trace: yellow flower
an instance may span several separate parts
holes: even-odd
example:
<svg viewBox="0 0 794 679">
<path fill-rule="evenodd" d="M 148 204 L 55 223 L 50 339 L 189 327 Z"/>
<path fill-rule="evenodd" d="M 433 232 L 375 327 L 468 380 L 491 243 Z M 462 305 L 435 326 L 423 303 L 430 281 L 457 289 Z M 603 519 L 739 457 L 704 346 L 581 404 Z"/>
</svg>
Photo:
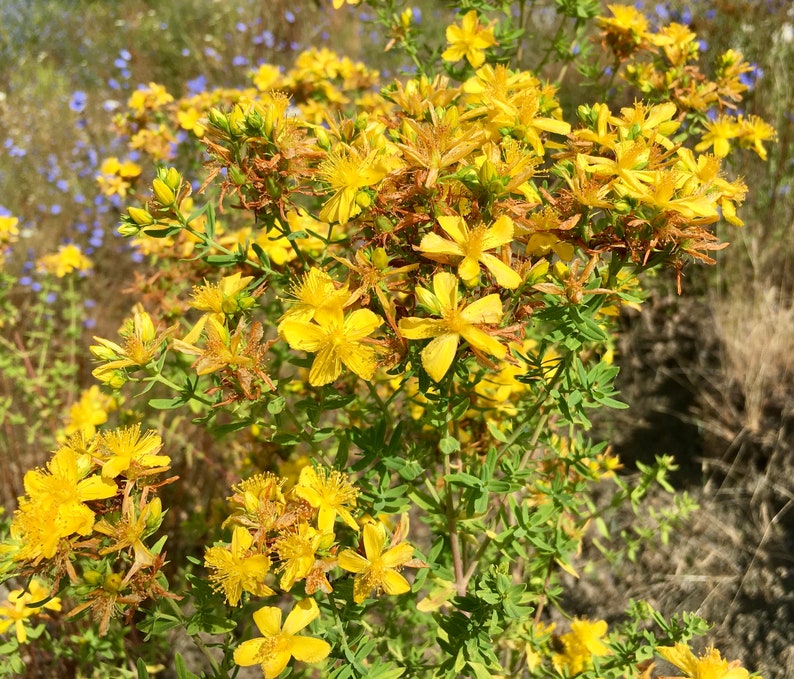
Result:
<svg viewBox="0 0 794 679">
<path fill-rule="evenodd" d="M 354 583 L 354 601 L 361 604 L 373 590 L 379 591 L 381 588 L 387 595 L 398 595 L 410 591 L 410 584 L 397 570 L 413 558 L 414 547 L 404 541 L 386 549 L 388 537 L 385 526 L 381 522 L 365 524 L 363 528 L 363 538 L 365 557 L 352 550 L 344 550 L 339 555 L 339 565 L 342 569 L 357 574 Z"/>
<path fill-rule="evenodd" d="M 767 160 L 767 152 L 763 145 L 763 141 L 774 141 L 777 137 L 775 128 L 758 116 L 751 115 L 746 118 L 742 116 L 738 119 L 739 142 L 742 147 L 752 148 L 762 160 Z"/>
<path fill-rule="evenodd" d="M 497 294 L 488 295 L 467 306 L 459 302 L 458 279 L 452 274 L 443 271 L 433 277 L 433 292 L 418 286 L 416 293 L 418 301 L 432 313 L 441 317 L 441 319 L 429 319 L 414 317 L 400 319 L 399 330 L 405 339 L 424 339 L 435 338 L 422 350 L 422 365 L 433 380 L 440 381 L 448 371 L 452 363 L 461 337 L 467 341 L 473 350 L 501 358 L 506 356 L 507 348 L 482 329 L 481 325 L 499 324 L 503 314 L 501 299 Z"/>
<path fill-rule="evenodd" d="M 161 437 L 153 430 L 149 430 L 141 438 L 140 431 L 140 423 L 128 427 L 106 432 L 101 435 L 101 446 L 107 457 L 102 468 L 102 478 L 114 478 L 123 472 L 129 479 L 157 473 L 164 470 L 170 463 L 170 457 L 156 454 L 161 448 L 163 444 Z"/>
<path fill-rule="evenodd" d="M 18 223 L 18 218 L 5 215 L 0 215 L 0 246 L 16 242 L 18 239 L 19 234 Z"/>
<path fill-rule="evenodd" d="M 378 159 L 379 151 L 372 150 L 364 156 L 355 148 L 342 145 L 342 150 L 332 152 L 320 167 L 320 175 L 336 193 L 326 201 L 319 215 L 320 219 L 327 222 L 338 222 L 343 226 L 353 217 L 360 213 L 362 209 L 361 204 L 366 204 L 369 197 L 365 195 L 359 196 L 360 189 L 376 185 L 388 173 L 388 167 Z"/>
<path fill-rule="evenodd" d="M 457 272 L 466 285 L 476 285 L 480 272 L 480 264 L 484 265 L 493 275 L 499 285 L 508 289 L 515 289 L 522 283 L 521 276 L 496 256 L 485 251 L 506 245 L 512 242 L 514 229 L 512 220 L 504 214 L 489 228 L 482 224 L 470 229 L 463 218 L 458 216 L 438 216 L 438 223 L 452 239 L 451 241 L 431 232 L 424 236 L 418 249 L 430 259 L 443 262 L 460 260 Z"/>
<path fill-rule="evenodd" d="M 381 325 L 382 319 L 368 309 L 359 309 L 346 316 L 339 310 L 320 318 L 315 318 L 316 322 L 285 320 L 279 327 L 279 332 L 293 349 L 303 350 L 316 354 L 309 373 L 309 383 L 314 386 L 322 386 L 336 380 L 341 373 L 343 364 L 362 379 L 369 380 L 373 377 L 377 364 L 377 356 L 374 348 L 365 343 L 365 339 Z"/>
<path fill-rule="evenodd" d="M 730 662 L 722 658 L 720 652 L 712 647 L 707 648 L 699 658 L 694 655 L 687 644 L 680 642 L 671 647 L 657 647 L 657 653 L 663 658 L 683 671 L 686 677 L 692 679 L 749 679 L 749 673 L 747 669 L 743 668 L 738 660 Z"/>
<path fill-rule="evenodd" d="M 314 568 L 316 559 L 316 552 L 323 547 L 329 547 L 333 539 L 333 533 L 324 533 L 313 528 L 306 523 L 300 523 L 296 532 L 285 533 L 274 543 L 274 547 L 282 563 L 281 569 L 283 573 L 279 584 L 282 590 L 289 591 L 297 580 L 306 578 Z"/>
<path fill-rule="evenodd" d="M 121 551 L 128 548 L 132 550 L 136 569 L 151 566 L 154 562 L 154 556 L 144 543 L 143 539 L 147 534 L 151 534 L 159 526 L 162 515 L 162 505 L 160 499 L 156 497 L 137 512 L 136 505 L 129 497 L 125 497 L 122 509 L 122 515 L 114 519 L 103 518 L 95 524 L 94 531 L 107 536 L 113 540 L 112 544 L 99 550 L 100 555 L 106 555 Z"/>
<path fill-rule="evenodd" d="M 720 158 L 726 157 L 730 151 L 730 140 L 739 136 L 742 131 L 735 117 L 724 115 L 720 115 L 713 121 L 705 123 L 706 132 L 702 136 L 702 141 L 695 146 L 695 150 L 699 152 L 707 149 L 713 146 L 713 150 L 715 155 Z"/>
<path fill-rule="evenodd" d="M 360 0 L 332 0 L 334 9 L 339 9 L 345 4 L 349 5 L 354 6 L 359 4 Z"/>
<path fill-rule="evenodd" d="M 476 10 L 472 10 L 462 17 L 461 25 L 451 25 L 446 28 L 446 39 L 449 46 L 442 54 L 443 59 L 450 62 L 455 62 L 465 57 L 473 68 L 478 68 L 485 62 L 485 49 L 497 44 L 494 35 L 494 30 L 492 26 L 486 27 L 480 25 Z"/>
<path fill-rule="evenodd" d="M 103 424 L 107 421 L 109 411 L 114 410 L 116 406 L 115 400 L 111 397 L 100 392 L 99 386 L 95 385 L 87 389 L 83 390 L 79 400 L 70 407 L 63 433 L 67 436 L 82 430 L 87 437 L 91 437 L 96 434 L 97 426 Z"/>
<path fill-rule="evenodd" d="M 242 592 L 245 591 L 260 597 L 273 595 L 274 591 L 264 583 L 264 579 L 270 568 L 271 562 L 267 556 L 252 549 L 253 539 L 247 528 L 236 526 L 233 531 L 231 544 L 227 546 L 216 546 L 208 548 L 205 554 L 205 564 L 211 571 L 209 579 L 216 591 L 222 589 L 230 606 L 237 606 L 240 601 Z"/>
<path fill-rule="evenodd" d="M 59 279 L 75 271 L 79 273 L 84 273 L 92 269 L 93 265 L 92 261 L 83 254 L 78 246 L 74 244 L 59 246 L 58 252 L 41 257 L 37 262 L 37 268 L 41 271 L 56 275 Z"/>
<path fill-rule="evenodd" d="M 32 579 L 28 584 L 26 590 L 20 589 L 13 590 L 8 594 L 6 602 L 0 604 L 0 634 L 6 633 L 13 624 L 17 639 L 19 643 L 27 643 L 27 631 L 25 627 L 25 621 L 35 616 L 40 615 L 43 609 L 57 611 L 61 610 L 60 598 L 54 597 L 48 600 L 42 606 L 28 606 L 32 603 L 40 603 L 50 596 L 49 590 L 37 579 Z"/>
<path fill-rule="evenodd" d="M 278 607 L 263 607 L 253 614 L 254 622 L 264 637 L 245 641 L 234 650 L 234 662 L 241 666 L 261 665 L 265 679 L 274 679 L 284 670 L 292 657 L 302 662 L 316 663 L 325 659 L 331 651 L 330 645 L 324 640 L 296 634 L 319 616 L 319 609 L 314 599 L 304 599 L 296 605 L 288 615 L 282 628 L 281 624 L 282 612 Z"/>
<path fill-rule="evenodd" d="M 323 468 L 316 469 L 311 466 L 305 466 L 301 472 L 299 482 L 293 489 L 293 493 L 307 502 L 313 507 L 319 510 L 317 522 L 318 529 L 323 533 L 333 532 L 334 521 L 337 515 L 349 526 L 357 531 L 358 525 L 348 509 L 356 506 L 357 490 L 343 474 L 335 470 L 329 471 Z"/>
<path fill-rule="evenodd" d="M 590 667 L 594 656 L 598 657 L 610 654 L 610 650 L 600 639 L 607 633 L 607 623 L 602 620 L 591 622 L 585 619 L 575 618 L 571 623 L 571 631 L 561 636 L 560 641 L 563 647 L 563 652 L 554 655 L 552 661 L 556 669 L 566 668 L 569 675 L 575 675 Z"/>
<path fill-rule="evenodd" d="M 112 341 L 97 337 L 92 338 L 99 344 L 88 347 L 90 351 L 97 359 L 108 362 L 95 369 L 91 374 L 102 382 L 109 382 L 114 386 L 121 386 L 113 383 L 118 379 L 122 385 L 125 379 L 116 373 L 130 367 L 144 367 L 157 353 L 164 340 L 175 331 L 177 326 L 173 326 L 165 331 L 158 333 L 150 316 L 143 308 L 141 304 L 136 304 L 133 310 L 133 317 L 126 320 L 119 333 L 124 340 L 124 348 Z"/>
<path fill-rule="evenodd" d="M 89 454 L 76 454 L 77 442 L 83 439 L 77 434 L 65 445 L 58 449 L 47 465 L 46 472 L 39 469 L 29 471 L 25 474 L 23 483 L 30 500 L 20 504 L 19 513 L 29 518 L 37 517 L 42 521 L 46 516 L 51 519 L 54 532 L 47 541 L 46 545 L 41 545 L 44 558 L 51 558 L 57 549 L 57 541 L 74 533 L 85 535 L 91 533 L 96 515 L 84 502 L 112 497 L 118 488 L 113 481 L 93 475 L 87 476 L 90 466 Z M 23 521 L 23 525 L 30 526 L 28 522 Z"/>
<path fill-rule="evenodd" d="M 346 284 L 338 289 L 333 280 L 327 273 L 313 266 L 303 277 L 300 282 L 292 287 L 291 295 L 296 301 L 283 316 L 279 319 L 279 323 L 289 320 L 294 321 L 309 321 L 313 319 L 319 322 L 329 317 L 333 317 L 336 313 L 341 312 L 349 296 Z"/>
</svg>

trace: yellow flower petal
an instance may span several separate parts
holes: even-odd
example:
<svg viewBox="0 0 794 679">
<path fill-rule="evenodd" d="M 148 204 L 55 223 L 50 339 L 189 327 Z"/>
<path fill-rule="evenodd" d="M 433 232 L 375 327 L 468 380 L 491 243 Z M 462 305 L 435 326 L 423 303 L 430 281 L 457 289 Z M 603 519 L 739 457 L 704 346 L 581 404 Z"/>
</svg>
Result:
<svg viewBox="0 0 794 679">
<path fill-rule="evenodd" d="M 497 284 L 506 289 L 515 289 L 521 284 L 522 280 L 521 276 L 514 270 L 494 255 L 487 253 L 483 253 L 480 258 L 485 267 L 493 274 Z"/>
<path fill-rule="evenodd" d="M 243 641 L 234 651 L 233 656 L 234 662 L 238 665 L 245 667 L 259 664 L 262 662 L 263 650 L 267 640 L 260 638 Z"/>
<path fill-rule="evenodd" d="M 456 333 L 445 333 L 432 340 L 423 350 L 421 354 L 423 367 L 428 374 L 434 381 L 438 382 L 442 379 L 449 369 L 454 359 L 460 336 Z"/>
<path fill-rule="evenodd" d="M 284 623 L 283 629 L 283 633 L 289 635 L 293 635 L 304 628 L 320 615 L 319 609 L 314 599 L 308 598 L 299 602 L 288 615 Z"/>
<path fill-rule="evenodd" d="M 384 572 L 382 586 L 385 593 L 391 595 L 396 595 L 405 593 L 410 591 L 410 585 L 406 579 L 399 573 L 393 570 Z"/>
<path fill-rule="evenodd" d="M 281 623 L 282 611 L 277 607 L 268 607 L 266 606 L 259 609 L 253 613 L 253 618 L 257 627 L 262 634 L 267 637 L 272 637 L 278 635 L 281 629 Z"/>
<path fill-rule="evenodd" d="M 282 323 L 279 328 L 280 333 L 292 348 L 310 352 L 315 352 L 319 350 L 326 336 L 322 329 L 318 325 L 307 322 L 287 320 Z"/>
<path fill-rule="evenodd" d="M 461 311 L 461 318 L 469 323 L 476 324 L 495 324 L 501 321 L 503 314 L 502 303 L 498 294 L 492 294 L 475 301 Z"/>
<path fill-rule="evenodd" d="M 324 640 L 308 637 L 297 637 L 292 640 L 291 652 L 293 656 L 298 660 L 303 662 L 314 663 L 318 662 L 326 658 L 329 654 L 331 650 L 331 646 Z"/>
<path fill-rule="evenodd" d="M 498 342 L 495 338 L 478 328 L 469 326 L 461 330 L 462 337 L 474 348 L 484 353 L 500 358 L 504 358 L 507 354 L 507 347 Z"/>
<path fill-rule="evenodd" d="M 349 572 L 356 573 L 362 573 L 368 568 L 370 564 L 368 560 L 352 550 L 343 550 L 338 556 L 338 564 L 340 568 Z"/>
<path fill-rule="evenodd" d="M 339 354 L 332 345 L 326 345 L 320 349 L 317 353 L 310 369 L 309 380 L 310 384 L 314 386 L 322 386 L 331 382 L 338 378 L 342 371 L 342 363 Z"/>
</svg>

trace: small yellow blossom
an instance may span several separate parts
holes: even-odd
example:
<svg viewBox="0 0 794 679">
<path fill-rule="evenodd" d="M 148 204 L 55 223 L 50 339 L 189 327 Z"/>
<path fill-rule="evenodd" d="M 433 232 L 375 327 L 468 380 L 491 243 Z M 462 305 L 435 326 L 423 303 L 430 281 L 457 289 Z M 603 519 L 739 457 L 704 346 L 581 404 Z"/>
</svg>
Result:
<svg viewBox="0 0 794 679">
<path fill-rule="evenodd" d="M 362 189 L 379 184 L 390 168 L 378 158 L 379 154 L 378 150 L 370 150 L 365 156 L 355 148 L 342 145 L 341 150 L 332 152 L 320 167 L 320 175 L 330 186 L 334 193 L 325 203 L 319 216 L 321 220 L 328 222 L 338 222 L 343 226 L 353 217 L 360 213 L 369 196 L 360 193 Z"/>
<path fill-rule="evenodd" d="M 67 443 L 59 448 L 48 463 L 46 470 L 37 469 L 26 472 L 23 482 L 28 499 L 21 503 L 14 520 L 25 530 L 31 528 L 31 521 L 36 519 L 50 528 L 49 535 L 37 535 L 41 542 L 37 545 L 35 540 L 23 538 L 22 542 L 36 555 L 38 551 L 46 558 L 51 558 L 57 550 L 58 541 L 75 533 L 86 535 L 92 531 L 96 515 L 85 503 L 90 501 L 109 498 L 116 494 L 117 486 L 112 480 L 89 474 L 89 455 L 75 452 L 75 448 L 80 448 L 82 439 L 79 434 L 69 439 Z"/>
<path fill-rule="evenodd" d="M 366 343 L 366 338 L 374 332 L 382 323 L 382 319 L 368 309 L 359 309 L 346 316 L 340 310 L 311 322 L 295 320 L 284 320 L 279 327 L 279 332 L 292 348 L 316 354 L 309 373 L 309 383 L 314 386 L 322 386 L 336 380 L 341 373 L 343 365 L 365 380 L 371 380 L 377 366 L 377 355 L 374 347 Z"/>
<path fill-rule="evenodd" d="M 78 431 L 83 431 L 88 438 L 96 435 L 97 427 L 107 421 L 109 412 L 115 409 L 116 403 L 112 397 L 101 392 L 99 386 L 95 385 L 87 389 L 83 390 L 79 400 L 70 407 L 64 431 L 64 435 L 68 436 Z"/>
<path fill-rule="evenodd" d="M 713 146 L 714 154 L 719 158 L 723 158 L 727 156 L 730 151 L 730 140 L 740 137 L 741 129 L 735 117 L 724 115 L 719 115 L 715 120 L 705 123 L 705 132 L 702 136 L 702 140 L 695 146 L 695 150 L 699 152 L 706 150 Z"/>
<path fill-rule="evenodd" d="M 209 547 L 205 554 L 205 564 L 211 571 L 209 578 L 215 589 L 223 591 L 230 606 L 238 606 L 243 590 L 260 597 L 273 595 L 274 591 L 264 583 L 264 579 L 270 568 L 271 562 L 267 555 L 258 553 L 253 548 L 253 538 L 247 529 L 237 525 L 233 530 L 231 545 Z"/>
<path fill-rule="evenodd" d="M 477 283 L 480 273 L 480 264 L 486 267 L 493 275 L 499 285 L 508 289 L 515 289 L 521 284 L 522 278 L 518 273 L 500 259 L 487 251 L 507 245 L 512 242 L 514 229 L 512 220 L 506 215 L 499 217 L 489 228 L 482 224 L 470 229 L 463 218 L 456 216 L 438 216 L 438 222 L 442 229 L 451 237 L 451 241 L 431 232 L 423 237 L 418 250 L 432 260 L 446 262 L 459 260 L 458 273 L 465 284 L 472 285 Z"/>
<path fill-rule="evenodd" d="M 129 478 L 135 478 L 160 472 L 170 464 L 170 457 L 156 454 L 163 446 L 162 438 L 155 430 L 148 430 L 142 437 L 140 431 L 141 427 L 138 423 L 129 427 L 116 429 L 102 434 L 100 446 L 106 459 L 102 467 L 102 477 L 107 478 L 114 478 L 123 472 Z"/>
<path fill-rule="evenodd" d="M 363 531 L 365 557 L 352 550 L 344 550 L 339 555 L 339 566 L 343 569 L 356 574 L 354 582 L 354 601 L 361 604 L 373 591 L 382 589 L 387 595 L 398 595 L 410 591 L 410 583 L 396 570 L 403 566 L 413 558 L 414 549 L 409 543 L 401 542 L 387 549 L 388 534 L 385 527 L 381 522 L 364 524 Z"/>
<path fill-rule="evenodd" d="M 283 591 L 289 591 L 297 580 L 305 579 L 315 567 L 316 553 L 320 548 L 329 548 L 333 540 L 333 533 L 323 533 L 313 528 L 306 523 L 300 523 L 296 531 L 282 534 L 280 538 L 275 541 L 274 548 L 282 562 L 281 569 L 283 573 L 279 585 Z"/>
<path fill-rule="evenodd" d="M 570 676 L 580 673 L 592 666 L 592 657 L 598 657 L 610 654 L 610 649 L 600 640 L 607 633 L 607 623 L 602 620 L 591 622 L 585 619 L 575 618 L 571 623 L 571 631 L 562 635 L 559 639 L 564 650 L 554 655 L 552 660 L 555 667 L 559 670 L 565 668 Z"/>
<path fill-rule="evenodd" d="M 93 267 L 92 261 L 84 255 L 78 246 L 74 244 L 68 244 L 59 247 L 58 252 L 48 255 L 42 256 L 37 262 L 37 268 L 41 271 L 48 273 L 53 274 L 59 278 L 62 278 L 74 272 L 83 273 L 90 271 Z"/>
<path fill-rule="evenodd" d="M 323 533 L 333 532 L 334 521 L 337 515 L 351 528 L 358 531 L 358 526 L 349 509 L 356 506 L 357 490 L 343 474 L 335 470 L 316 469 L 311 466 L 307 466 L 302 469 L 299 481 L 292 491 L 297 496 L 305 501 L 318 510 L 317 528 Z"/>
<path fill-rule="evenodd" d="M 485 50 L 497 44 L 494 34 L 493 26 L 484 27 L 480 24 L 476 10 L 472 10 L 463 16 L 460 25 L 451 25 L 446 28 L 446 39 L 449 46 L 442 54 L 443 59 L 450 62 L 455 62 L 464 57 L 473 68 L 479 68 L 485 61 Z"/>
<path fill-rule="evenodd" d="M 263 607 L 253 614 L 254 622 L 264 637 L 245 641 L 234 650 L 234 662 L 241 666 L 260 665 L 265 679 L 273 679 L 282 673 L 293 656 L 301 662 L 314 663 L 322 661 L 329 655 L 332 647 L 324 640 L 297 634 L 319 616 L 319 609 L 314 599 L 308 598 L 299 602 L 287 616 L 282 628 L 281 624 L 282 612 L 278 607 Z"/>
<path fill-rule="evenodd" d="M 498 294 L 491 294 L 468 305 L 460 303 L 457 277 L 447 272 L 440 272 L 433 277 L 433 291 L 418 287 L 415 292 L 419 303 L 441 319 L 430 319 L 414 317 L 400 319 L 399 331 L 405 339 L 433 339 L 422 351 L 422 365 L 431 378 L 437 382 L 443 378 L 452 364 L 461 337 L 467 341 L 473 350 L 501 358 L 506 356 L 508 349 L 480 326 L 497 324 L 501 321 L 503 313 L 501 301 Z"/>
<path fill-rule="evenodd" d="M 21 589 L 12 590 L 8 595 L 5 602 L 0 603 L 0 634 L 5 634 L 13 625 L 18 643 L 27 643 L 27 633 L 25 622 L 36 616 L 41 615 L 44 610 L 61 611 L 60 597 L 48 598 L 51 592 L 37 579 L 32 579 L 25 590 Z M 32 603 L 38 603 L 47 600 L 42 606 L 28 606 Z"/>
<path fill-rule="evenodd" d="M 286 321 L 303 321 L 307 322 L 313 319 L 319 323 L 341 312 L 349 296 L 347 285 L 337 288 L 332 278 L 323 270 L 313 267 L 302 278 L 299 283 L 294 285 L 291 289 L 291 297 L 296 301 L 279 320 L 280 324 Z M 281 325 L 278 326 L 281 334 Z"/>
<path fill-rule="evenodd" d="M 684 672 L 684 677 L 670 678 L 671 679 L 749 679 L 750 674 L 747 669 L 741 666 L 741 662 L 737 660 L 730 662 L 722 658 L 720 652 L 712 647 L 707 648 L 698 658 L 693 654 L 687 644 L 680 642 L 671 647 L 657 647 L 657 652 L 660 656 Z"/>
</svg>

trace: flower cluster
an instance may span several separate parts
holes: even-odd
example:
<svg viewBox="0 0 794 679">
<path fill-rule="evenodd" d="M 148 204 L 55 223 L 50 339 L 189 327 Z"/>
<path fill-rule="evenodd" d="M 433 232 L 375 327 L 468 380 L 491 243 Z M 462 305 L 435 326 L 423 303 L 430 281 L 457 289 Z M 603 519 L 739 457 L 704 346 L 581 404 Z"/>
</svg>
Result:
<svg viewBox="0 0 794 679">
<path fill-rule="evenodd" d="M 776 134 L 774 128 L 759 117 L 732 113 L 748 88 L 744 76 L 754 70 L 740 52 L 730 49 L 718 57 L 713 80 L 705 74 L 700 65 L 700 44 L 696 34 L 688 26 L 673 22 L 652 31 L 646 17 L 633 5 L 608 5 L 611 16 L 598 18 L 603 30 L 603 40 L 611 49 L 622 68 L 621 75 L 652 101 L 670 100 L 675 103 L 679 111 L 687 113 L 692 123 L 701 129 L 701 140 L 694 148 L 700 152 L 712 148 L 715 155 L 722 158 L 728 154 L 731 142 L 735 141 L 741 148 L 750 148 L 766 161 L 764 142 L 774 141 Z"/>
<path fill-rule="evenodd" d="M 154 490 L 163 482 L 155 483 L 155 478 L 170 467 L 170 457 L 159 454 L 163 440 L 152 430 L 142 433 L 139 425 L 88 435 L 85 428 L 70 436 L 55 452 L 44 468 L 29 471 L 24 478 L 25 496 L 21 498 L 10 525 L 10 537 L 1 556 L 0 569 L 4 574 L 28 575 L 34 573 L 58 582 L 65 576 L 82 601 L 66 615 L 72 616 L 90 607 L 104 634 L 112 616 L 125 612 L 129 615 L 145 600 L 169 595 L 158 575 L 164 561 L 160 542 L 156 547 L 147 544 L 162 522 L 163 510 Z M 45 597 L 18 599 L 23 602 L 38 601 Z"/>
<path fill-rule="evenodd" d="M 239 606 L 245 593 L 262 598 L 276 595 L 276 587 L 284 593 L 293 592 L 296 583 L 302 582 L 306 597 L 320 592 L 330 595 L 336 591 L 329 575 L 339 569 L 355 574 L 352 597 L 354 602 L 361 603 L 381 592 L 392 596 L 410 591 L 410 584 L 399 571 L 405 566 L 423 566 L 422 562 L 414 558 L 414 548 L 404 539 L 407 532 L 407 519 L 391 535 L 383 517 L 360 524 L 354 516 L 358 491 L 340 471 L 307 465 L 301 469 L 298 482 L 285 492 L 286 479 L 267 473 L 249 477 L 233 487 L 234 494 L 229 498 L 232 511 L 224 524 L 232 529 L 230 543 L 217 543 L 205 551 L 205 564 L 210 571 L 209 579 L 215 589 L 222 592 L 230 606 Z M 234 659 L 240 666 L 260 664 L 266 677 L 276 677 L 293 657 L 306 662 L 318 662 L 328 655 L 330 648 L 326 642 L 293 635 L 319 615 L 319 609 L 312 598 L 300 600 L 281 628 L 281 609 L 268 606 L 259 609 L 253 617 L 264 638 L 246 641 L 235 650 Z M 355 537 L 361 532 L 361 547 L 343 549 L 337 536 L 338 519 Z M 281 635 L 283 643 L 272 643 Z"/>
</svg>

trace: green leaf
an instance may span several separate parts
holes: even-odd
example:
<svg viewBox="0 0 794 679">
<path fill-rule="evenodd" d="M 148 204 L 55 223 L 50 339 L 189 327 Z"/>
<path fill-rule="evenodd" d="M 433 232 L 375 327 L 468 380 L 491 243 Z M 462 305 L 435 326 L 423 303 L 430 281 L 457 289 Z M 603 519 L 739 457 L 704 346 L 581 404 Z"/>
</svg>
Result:
<svg viewBox="0 0 794 679">
<path fill-rule="evenodd" d="M 453 437 L 449 436 L 446 436 L 439 441 L 439 449 L 443 454 L 448 455 L 461 450 L 461 447 L 459 441 Z"/>
<path fill-rule="evenodd" d="M 175 656 L 175 668 L 177 675 L 178 679 L 199 679 L 201 678 L 191 672 L 187 669 L 183 658 L 180 653 L 177 652 Z"/>
<path fill-rule="evenodd" d="M 149 676 L 146 664 L 143 659 L 139 657 L 136 662 L 138 677 L 137 679 L 149 679 Z"/>
<path fill-rule="evenodd" d="M 149 406 L 157 410 L 169 410 L 181 407 L 185 402 L 184 397 L 178 396 L 170 399 L 164 398 L 159 398 L 151 399 L 147 402 Z"/>
</svg>

